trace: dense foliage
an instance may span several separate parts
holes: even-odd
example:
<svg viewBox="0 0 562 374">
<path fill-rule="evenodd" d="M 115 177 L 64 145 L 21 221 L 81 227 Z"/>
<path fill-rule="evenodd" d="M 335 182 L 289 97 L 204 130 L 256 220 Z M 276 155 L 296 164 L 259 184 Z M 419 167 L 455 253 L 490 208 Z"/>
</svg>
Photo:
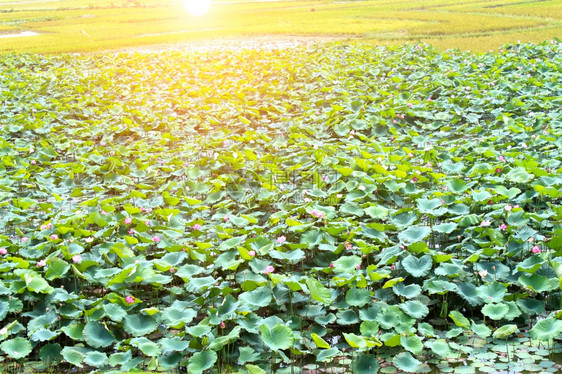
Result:
<svg viewBox="0 0 562 374">
<path fill-rule="evenodd" d="M 475 352 L 475 342 L 511 339 L 553 347 L 562 334 L 562 249 L 561 166 L 562 44 L 554 42 L 537 45 L 506 45 L 501 51 L 479 54 L 454 51 L 439 53 L 424 45 L 389 48 L 340 45 L 269 51 L 249 50 L 238 52 L 39 56 L 6 54 L 1 60 L 0 175 L 0 340 L 6 362 L 41 359 L 43 363 L 118 370 L 188 367 L 190 373 L 233 367 L 243 372 L 299 371 L 305 361 L 326 362 L 349 357 L 358 372 L 375 372 L 380 365 L 375 355 L 402 352 L 382 362 L 383 370 L 424 371 L 431 357 L 465 357 Z"/>
</svg>

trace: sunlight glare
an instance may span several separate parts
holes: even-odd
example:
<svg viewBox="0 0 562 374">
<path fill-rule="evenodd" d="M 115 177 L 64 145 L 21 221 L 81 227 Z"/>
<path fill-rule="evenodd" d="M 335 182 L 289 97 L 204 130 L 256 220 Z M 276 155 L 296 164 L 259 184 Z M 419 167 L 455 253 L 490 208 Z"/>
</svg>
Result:
<svg viewBox="0 0 562 374">
<path fill-rule="evenodd" d="M 211 6 L 211 0 L 183 0 L 184 2 L 184 6 L 186 10 L 190 15 L 197 16 L 202 16 L 204 15 L 210 10 Z"/>
</svg>

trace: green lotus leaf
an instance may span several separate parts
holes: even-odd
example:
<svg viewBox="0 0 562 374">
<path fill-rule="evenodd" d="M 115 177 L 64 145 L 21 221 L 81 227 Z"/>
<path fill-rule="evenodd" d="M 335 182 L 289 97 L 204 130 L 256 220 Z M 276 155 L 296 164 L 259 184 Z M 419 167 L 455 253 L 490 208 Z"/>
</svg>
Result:
<svg viewBox="0 0 562 374">
<path fill-rule="evenodd" d="M 304 258 L 305 254 L 301 249 L 297 249 L 292 251 L 287 252 L 283 252 L 275 250 L 269 251 L 268 255 L 273 258 L 276 259 L 288 262 L 289 263 L 294 264 L 299 262 Z"/>
<path fill-rule="evenodd" d="M 471 187 L 467 184 L 467 183 L 460 179 L 455 179 L 446 181 L 447 189 L 452 192 L 457 194 L 461 194 L 465 191 Z M 464 165 L 461 164 L 461 166 L 453 169 L 454 170 L 459 170 L 456 172 L 461 171 Z M 448 165 L 445 163 L 442 164 L 444 168 Z"/>
<path fill-rule="evenodd" d="M 499 328 L 493 333 L 493 337 L 497 339 L 504 339 L 518 332 L 519 330 L 517 326 L 517 325 L 512 324 L 508 324 L 503 326 Z"/>
<path fill-rule="evenodd" d="M 472 306 L 476 306 L 482 304 L 482 299 L 478 296 L 477 287 L 473 283 L 467 282 L 461 282 L 457 283 L 457 287 L 455 291 L 458 294 L 466 301 Z"/>
<path fill-rule="evenodd" d="M 327 349 L 319 351 L 316 355 L 316 360 L 319 362 L 326 362 L 330 361 L 335 357 L 340 355 L 341 353 L 338 349 L 334 347 L 334 348 Z"/>
<path fill-rule="evenodd" d="M 396 309 L 389 307 L 383 313 L 379 313 L 376 318 L 376 320 L 382 328 L 386 329 L 390 329 L 395 327 L 398 324 L 399 320 L 399 316 L 396 312 Z"/>
<path fill-rule="evenodd" d="M 435 280 L 428 282 L 425 286 L 430 295 L 431 294 L 438 294 L 443 295 L 451 291 L 453 291 L 457 290 L 457 288 L 456 284 L 451 282 L 440 280 Z"/>
<path fill-rule="evenodd" d="M 408 373 L 412 373 L 421 372 L 422 364 L 419 360 L 415 359 L 409 352 L 402 352 L 395 356 L 392 361 L 395 367 L 403 371 Z"/>
<path fill-rule="evenodd" d="M 344 256 L 333 262 L 334 268 L 333 266 L 334 272 L 339 273 L 343 272 L 348 273 L 356 273 L 356 267 L 361 264 L 361 257 L 353 255 L 351 256 Z"/>
<path fill-rule="evenodd" d="M 379 324 L 375 321 L 363 321 L 360 326 L 360 331 L 362 335 L 367 336 L 376 336 L 379 331 Z"/>
<path fill-rule="evenodd" d="M 161 355 L 162 351 L 159 345 L 144 337 L 136 338 L 131 339 L 130 344 L 136 347 L 138 347 L 141 352 L 145 355 L 151 357 L 158 357 Z"/>
<path fill-rule="evenodd" d="M 266 324 L 260 326 L 261 337 L 263 342 L 271 349 L 274 351 L 277 351 L 290 348 L 293 344 L 294 340 L 293 332 L 291 328 L 285 325 L 279 324 L 275 325 L 271 330 Z"/>
<path fill-rule="evenodd" d="M 537 340 L 544 341 L 548 341 L 555 338 L 559 338 L 562 333 L 562 320 L 559 320 L 552 317 L 548 317 L 539 321 L 529 330 L 529 334 L 532 339 Z"/>
<path fill-rule="evenodd" d="M 420 353 L 423 349 L 423 344 L 421 340 L 418 336 L 414 335 L 410 335 L 412 336 L 401 337 L 400 341 L 402 346 L 403 347 L 414 355 Z"/>
<path fill-rule="evenodd" d="M 54 364 L 62 361 L 63 357 L 61 355 L 62 348 L 60 344 L 56 343 L 50 343 L 44 345 L 39 352 L 39 357 L 44 364 L 47 365 Z"/>
<path fill-rule="evenodd" d="M 321 282 L 317 280 L 309 277 L 306 281 L 307 287 L 312 299 L 320 302 L 326 305 L 330 305 L 332 299 L 330 290 L 323 286 Z"/>
<path fill-rule="evenodd" d="M 452 339 L 458 336 L 464 332 L 464 329 L 459 327 L 455 327 L 457 328 L 452 328 L 448 331 L 447 331 L 446 335 L 445 335 L 447 339 Z"/>
<path fill-rule="evenodd" d="M 78 347 L 67 346 L 62 349 L 61 354 L 64 359 L 75 366 L 82 367 L 82 363 L 84 360 L 86 356 L 84 355 L 79 347 Z"/>
<path fill-rule="evenodd" d="M 321 337 L 315 333 L 312 333 L 311 336 L 317 348 L 329 349 L 330 347 L 330 345 Z"/>
<path fill-rule="evenodd" d="M 247 364 L 246 367 L 247 368 L 250 374 L 267 374 L 267 372 L 258 366 L 256 365 L 251 364 Z"/>
<path fill-rule="evenodd" d="M 450 234 L 451 233 L 457 228 L 457 224 L 453 222 L 447 222 L 449 223 L 444 223 L 437 225 L 433 226 L 432 229 L 437 232 L 442 233 Z"/>
<path fill-rule="evenodd" d="M 351 333 L 343 333 L 344 337 L 347 342 L 352 348 L 356 348 L 360 350 L 363 350 L 369 347 L 369 343 L 367 339 L 364 337 Z"/>
<path fill-rule="evenodd" d="M 429 308 L 425 305 L 419 301 L 415 300 L 411 300 L 406 302 L 399 305 L 400 309 L 409 316 L 413 318 L 420 319 L 426 317 L 429 313 Z"/>
<path fill-rule="evenodd" d="M 505 304 L 502 304 L 493 303 L 489 304 L 486 304 L 482 309 L 482 313 L 486 316 L 494 320 L 499 320 L 503 318 L 509 311 L 509 307 Z"/>
<path fill-rule="evenodd" d="M 533 174 L 527 173 L 525 167 L 514 167 L 506 174 L 506 178 L 510 181 L 514 183 L 518 183 L 522 184 L 524 183 L 528 183 L 534 179 L 535 177 Z"/>
<path fill-rule="evenodd" d="M 431 229 L 426 226 L 409 226 L 406 230 L 399 233 L 398 236 L 401 242 L 405 243 L 407 245 L 421 241 L 431 234 Z"/>
<path fill-rule="evenodd" d="M 158 343 L 162 348 L 164 352 L 184 351 L 189 345 L 189 341 L 184 340 L 183 341 L 181 337 L 175 336 L 171 338 L 163 338 L 158 341 Z"/>
<path fill-rule="evenodd" d="M 516 302 L 517 306 L 526 313 L 531 315 L 536 314 L 541 314 L 545 312 L 545 305 L 544 301 L 528 298 L 523 299 L 519 298 Z"/>
<path fill-rule="evenodd" d="M 371 294 L 368 289 L 352 287 L 348 291 L 346 295 L 346 301 L 350 306 L 354 306 L 361 307 L 368 303 L 371 299 Z"/>
<path fill-rule="evenodd" d="M 490 328 L 489 328 L 484 324 L 476 324 L 473 320 L 471 323 L 471 328 L 473 332 L 481 338 L 485 338 L 489 337 L 492 333 Z"/>
<path fill-rule="evenodd" d="M 431 349 L 432 352 L 437 355 L 441 357 L 449 357 L 451 356 L 453 352 L 451 350 L 449 345 L 445 339 L 435 339 L 437 340 L 433 340 L 425 342 L 425 346 L 426 346 Z"/>
<path fill-rule="evenodd" d="M 31 353 L 32 349 L 31 343 L 28 340 L 21 337 L 16 337 L 16 338 L 4 341 L 0 346 L 3 352 L 7 354 L 9 358 L 18 359 L 25 357 Z"/>
<path fill-rule="evenodd" d="M 94 367 L 101 368 L 107 365 L 108 363 L 108 359 L 107 355 L 103 352 L 95 351 L 90 351 L 85 355 L 84 362 L 85 363 L 90 366 Z"/>
<path fill-rule="evenodd" d="M 136 337 L 150 334 L 157 328 L 158 324 L 157 320 L 154 317 L 140 314 L 133 315 L 128 315 L 123 318 L 123 327 L 126 332 Z"/>
<path fill-rule="evenodd" d="M 504 285 L 497 282 L 493 282 L 477 287 L 476 291 L 478 295 L 482 300 L 482 301 L 486 303 L 490 303 L 494 302 L 495 303 L 503 301 L 505 295 L 507 291 L 507 289 Z"/>
<path fill-rule="evenodd" d="M 427 254 L 417 258 L 413 255 L 409 255 L 401 261 L 402 265 L 406 271 L 415 277 L 423 277 L 428 274 L 432 267 L 432 257 Z"/>
<path fill-rule="evenodd" d="M 421 322 L 423 323 L 418 324 L 418 332 L 426 337 L 433 337 L 435 336 L 435 332 L 433 328 L 430 324 L 426 322 Z"/>
<path fill-rule="evenodd" d="M 532 256 L 527 258 L 521 262 L 519 262 L 517 266 L 517 270 L 520 271 L 526 272 L 532 274 L 536 272 L 545 262 L 540 256 L 534 255 Z"/>
<path fill-rule="evenodd" d="M 50 262 L 47 270 L 45 274 L 45 278 L 50 281 L 51 280 L 59 278 L 68 272 L 70 268 L 69 264 L 63 260 L 58 258 L 53 258 Z"/>
<path fill-rule="evenodd" d="M 371 218 L 378 219 L 382 219 L 387 217 L 390 210 L 381 206 L 371 206 L 365 209 L 364 208 L 364 212 L 368 214 Z"/>
<path fill-rule="evenodd" d="M 83 330 L 82 334 L 87 344 L 94 348 L 107 347 L 116 342 L 116 340 L 112 333 L 108 330 L 106 326 L 96 321 L 92 321 L 87 323 Z"/>
<path fill-rule="evenodd" d="M 357 374 L 374 374 L 379 371 L 380 367 L 377 357 L 372 355 L 362 354 L 355 359 L 353 363 L 353 372 Z"/>
<path fill-rule="evenodd" d="M 359 322 L 359 319 L 357 314 L 354 310 L 350 309 L 346 309 L 348 310 L 339 310 L 336 315 L 338 323 L 341 325 L 350 325 L 355 324 Z"/>
<path fill-rule="evenodd" d="M 209 276 L 205 277 L 197 278 L 191 278 L 188 280 L 189 282 L 186 286 L 187 291 L 200 294 L 201 293 L 202 293 L 214 285 L 216 281 L 213 277 Z"/>
<path fill-rule="evenodd" d="M 394 285 L 392 289 L 393 289 L 394 293 L 399 296 L 402 296 L 409 299 L 419 296 L 422 290 L 421 288 L 422 287 L 417 284 L 404 285 L 404 283 L 399 283 L 395 285 Z"/>
<path fill-rule="evenodd" d="M 127 315 L 126 311 L 119 305 L 114 303 L 108 303 L 110 304 L 105 304 L 104 303 L 103 308 L 106 314 L 112 321 L 117 322 L 121 322 L 123 318 Z"/>
<path fill-rule="evenodd" d="M 240 347 L 239 350 L 240 353 L 238 359 L 237 363 L 240 365 L 244 365 L 247 362 L 253 362 L 259 360 L 260 356 L 253 348 L 249 347 Z"/>
<path fill-rule="evenodd" d="M 162 322 L 168 326 L 172 328 L 179 329 L 184 327 L 188 323 L 192 321 L 197 314 L 195 310 L 191 309 L 187 309 L 178 305 L 173 305 L 166 308 L 162 311 Z"/>
<path fill-rule="evenodd" d="M 211 327 L 208 325 L 199 324 L 201 325 L 191 326 L 187 328 L 186 327 L 186 332 L 192 336 L 195 337 L 200 337 L 206 335 L 211 332 Z"/>
<path fill-rule="evenodd" d="M 30 336 L 30 339 L 34 341 L 38 341 L 42 342 L 51 340 L 60 334 L 47 329 L 40 329 L 36 331 Z"/>
<path fill-rule="evenodd" d="M 525 287 L 530 289 L 536 292 L 542 292 L 549 291 L 558 287 L 556 284 L 551 284 L 548 277 L 543 276 L 535 273 L 531 275 L 521 275 L 518 279 L 519 283 Z M 558 283 L 557 281 L 552 283 Z"/>
<path fill-rule="evenodd" d="M 239 297 L 239 302 L 251 310 L 256 310 L 262 307 L 268 306 L 272 299 L 272 293 L 269 287 L 259 287 L 252 291 L 242 293 Z"/>
<path fill-rule="evenodd" d="M 462 327 L 467 329 L 470 328 L 470 321 L 461 313 L 458 311 L 454 310 L 449 313 L 449 316 L 457 326 Z"/>
<path fill-rule="evenodd" d="M 504 302 L 509 308 L 509 310 L 504 317 L 505 320 L 511 321 L 520 316 L 521 315 L 521 311 L 518 307 L 516 303 L 513 301 L 507 301 L 509 302 Z"/>
<path fill-rule="evenodd" d="M 68 325 L 63 327 L 61 330 L 68 336 L 72 339 L 75 340 L 82 341 L 83 339 L 82 333 L 85 326 L 84 324 L 74 323 Z"/>
</svg>

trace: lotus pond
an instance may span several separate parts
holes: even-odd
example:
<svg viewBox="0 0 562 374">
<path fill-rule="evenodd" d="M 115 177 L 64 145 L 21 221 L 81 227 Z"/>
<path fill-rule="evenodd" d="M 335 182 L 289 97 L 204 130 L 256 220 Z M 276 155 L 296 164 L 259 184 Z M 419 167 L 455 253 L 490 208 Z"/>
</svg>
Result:
<svg viewBox="0 0 562 374">
<path fill-rule="evenodd" d="M 476 54 L 459 50 L 439 52 L 426 45 L 391 47 L 336 45 L 267 50 L 44 56 L 24 54 L 3 55 L 0 64 L 0 198 L 0 342 L 2 371 L 78 371 L 123 372 L 138 370 L 197 373 L 448 372 L 559 372 L 562 331 L 562 111 L 562 43 L 507 45 L 497 51 Z"/>
</svg>

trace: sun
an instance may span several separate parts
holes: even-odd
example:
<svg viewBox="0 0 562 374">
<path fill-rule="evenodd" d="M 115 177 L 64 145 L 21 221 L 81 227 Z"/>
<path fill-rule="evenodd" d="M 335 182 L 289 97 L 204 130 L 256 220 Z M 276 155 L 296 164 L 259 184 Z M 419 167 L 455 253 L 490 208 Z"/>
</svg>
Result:
<svg viewBox="0 0 562 374">
<path fill-rule="evenodd" d="M 190 15 L 197 16 L 202 16 L 204 15 L 210 10 L 211 6 L 211 0 L 183 0 L 184 6 L 186 10 Z"/>
</svg>

